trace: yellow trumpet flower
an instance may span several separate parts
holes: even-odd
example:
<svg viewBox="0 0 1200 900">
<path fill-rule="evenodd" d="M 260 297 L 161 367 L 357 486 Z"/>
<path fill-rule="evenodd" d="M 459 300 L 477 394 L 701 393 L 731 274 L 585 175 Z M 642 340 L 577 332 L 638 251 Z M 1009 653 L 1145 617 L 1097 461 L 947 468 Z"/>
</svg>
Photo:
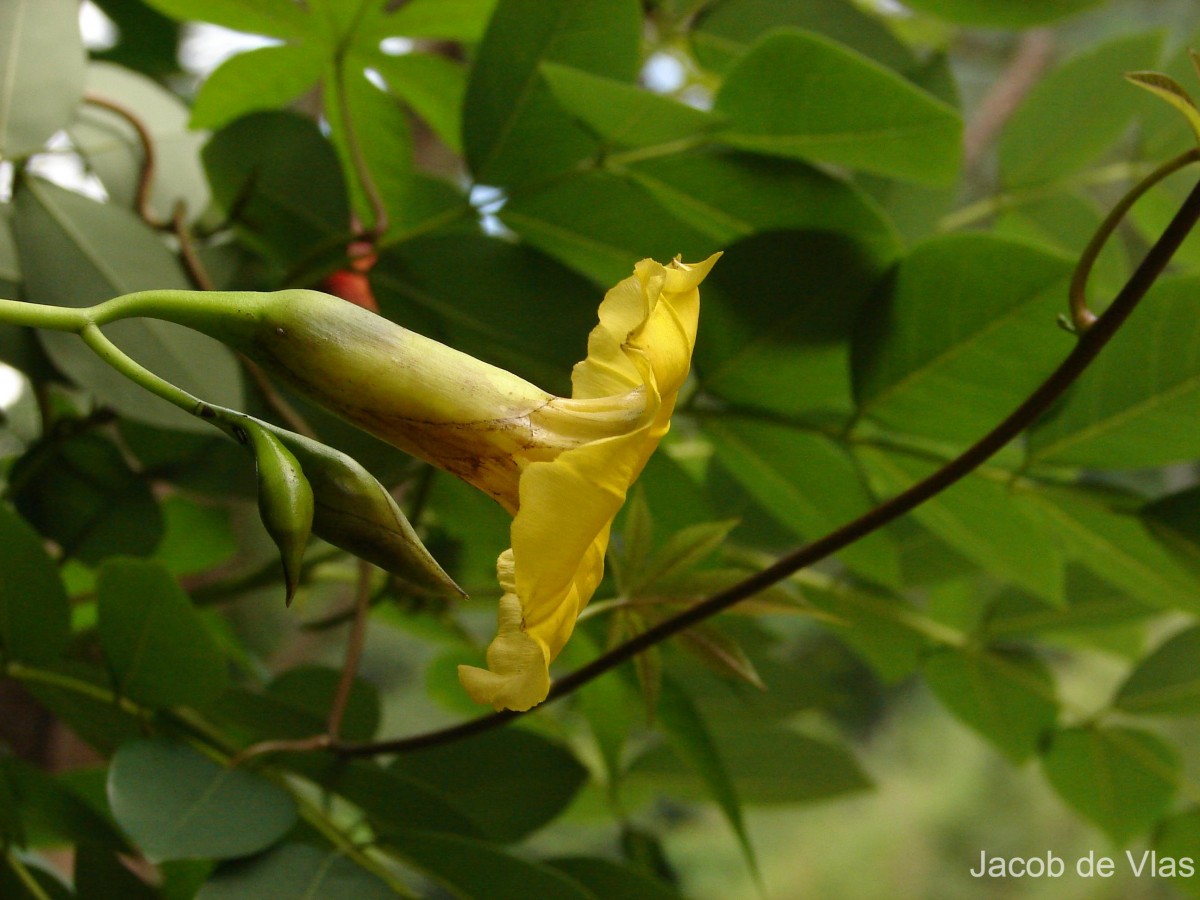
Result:
<svg viewBox="0 0 1200 900">
<path fill-rule="evenodd" d="M 699 312 L 698 286 L 716 261 L 718 254 L 698 264 L 639 262 L 632 275 L 607 292 L 599 308 L 599 323 L 589 335 L 587 358 L 573 368 L 571 398 L 556 397 L 517 376 L 410 331 L 340 299 L 314 291 L 199 295 L 189 292 L 155 292 L 148 314 L 187 325 L 225 341 L 281 376 L 333 412 L 402 449 L 456 475 L 491 495 L 513 515 L 510 547 L 499 556 L 500 599 L 498 633 L 487 651 L 488 669 L 460 666 L 460 680 L 475 701 L 523 711 L 544 700 L 550 687 L 549 666 L 571 635 L 576 620 L 601 580 L 611 525 L 630 487 L 669 428 L 676 397 L 689 371 Z"/>
</svg>

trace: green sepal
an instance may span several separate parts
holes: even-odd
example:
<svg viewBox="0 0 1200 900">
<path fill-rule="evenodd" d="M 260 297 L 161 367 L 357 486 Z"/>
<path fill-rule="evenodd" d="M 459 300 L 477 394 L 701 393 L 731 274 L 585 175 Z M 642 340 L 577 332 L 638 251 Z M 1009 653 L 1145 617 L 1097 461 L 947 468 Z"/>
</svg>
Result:
<svg viewBox="0 0 1200 900">
<path fill-rule="evenodd" d="M 273 433 L 252 420 L 241 422 L 256 460 L 260 517 L 266 529 L 279 549 L 286 587 L 286 604 L 290 606 L 299 583 L 304 554 L 314 522 L 314 491 L 296 457 Z"/>
</svg>

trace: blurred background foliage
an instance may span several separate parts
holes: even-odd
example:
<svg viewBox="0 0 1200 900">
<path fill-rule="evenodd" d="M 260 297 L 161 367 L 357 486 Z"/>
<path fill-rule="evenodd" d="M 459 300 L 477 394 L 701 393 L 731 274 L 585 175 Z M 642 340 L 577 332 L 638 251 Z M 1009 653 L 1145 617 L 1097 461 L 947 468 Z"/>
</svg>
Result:
<svg viewBox="0 0 1200 900">
<path fill-rule="evenodd" d="M 287 611 L 273 547 L 258 521 L 248 457 L 99 364 L 74 337 L 0 328 L 7 391 L 0 441 L 6 504 L 0 506 L 0 845 L 0 896 L 17 898 L 486 897 L 1168 897 L 1200 890 L 1162 860 L 1200 859 L 1200 488 L 1195 461 L 1200 455 L 1200 238 L 1192 238 L 1113 345 L 1025 439 L 906 518 L 504 730 L 372 761 L 288 752 L 231 771 L 223 763 L 245 745 L 319 733 L 334 693 L 358 567 L 328 545 L 311 547 L 296 602 Z M 562 673 L 899 491 L 954 455 L 1011 410 L 1070 350 L 1072 338 L 1055 327 L 1074 261 L 1111 205 L 1140 178 L 1194 141 L 1184 116 L 1121 79 L 1122 72 L 1158 69 L 1195 88 L 1187 46 L 1200 44 L 1200 10 L 1181 0 L 417 0 L 3 0 L 0 16 L 0 296 L 78 307 L 142 288 L 317 286 L 563 393 L 601 296 L 640 259 L 725 255 L 706 283 L 693 376 L 670 433 L 618 521 L 607 578 L 556 670 Z M 135 358 L 203 398 L 284 423 L 301 421 L 391 485 L 431 550 L 473 599 L 448 605 L 376 573 L 366 650 L 342 731 L 351 740 L 419 733 L 479 714 L 457 686 L 455 666 L 478 661 L 494 623 L 495 556 L 508 545 L 506 515 L 483 495 L 384 446 L 264 380 L 222 347 L 158 323 L 120 323 L 111 336 Z M 1192 181 L 1184 172 L 1150 191 L 1099 258 L 1091 299 L 1101 309 L 1173 213 Z M 980 855 L 1063 857 L 1068 874 L 1043 881 L 973 880 Z M 1091 851 L 1118 860 L 1113 879 L 1077 879 L 1070 866 Z M 1156 852 L 1157 876 L 1133 874 L 1124 852 Z"/>
</svg>

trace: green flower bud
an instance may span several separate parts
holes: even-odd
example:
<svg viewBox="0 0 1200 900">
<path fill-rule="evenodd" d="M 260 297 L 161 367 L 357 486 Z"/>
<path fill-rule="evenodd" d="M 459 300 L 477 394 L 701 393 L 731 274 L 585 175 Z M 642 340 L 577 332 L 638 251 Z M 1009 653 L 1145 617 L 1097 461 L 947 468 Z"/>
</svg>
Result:
<svg viewBox="0 0 1200 900">
<path fill-rule="evenodd" d="M 285 580 L 287 606 L 291 603 L 298 585 L 304 555 L 314 518 L 314 492 L 296 456 L 271 432 L 253 420 L 243 419 L 240 426 L 247 436 L 256 460 L 260 517 L 266 529 L 279 549 Z"/>
</svg>

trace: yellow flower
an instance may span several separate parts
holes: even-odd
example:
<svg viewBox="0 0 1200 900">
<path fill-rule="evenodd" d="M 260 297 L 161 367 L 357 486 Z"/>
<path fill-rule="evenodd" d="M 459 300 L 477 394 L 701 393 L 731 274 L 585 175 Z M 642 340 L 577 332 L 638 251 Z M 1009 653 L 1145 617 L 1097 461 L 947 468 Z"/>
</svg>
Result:
<svg viewBox="0 0 1200 900">
<path fill-rule="evenodd" d="M 320 292 L 230 293 L 155 292 L 146 313 L 196 328 L 234 346 L 345 419 L 487 492 L 512 513 L 511 548 L 500 555 L 497 569 L 502 590 L 498 634 L 487 651 L 488 669 L 460 666 L 460 679 L 475 701 L 522 711 L 544 700 L 549 688 L 548 668 L 572 633 L 575 621 L 600 582 L 611 525 L 628 490 L 667 431 L 677 395 L 689 371 L 699 312 L 698 287 L 720 254 L 697 264 L 639 262 L 632 275 L 607 293 L 599 309 L 599 323 L 589 336 L 587 358 L 574 367 L 572 397 L 559 398 L 512 374 L 401 327 L 356 306 Z"/>
</svg>

